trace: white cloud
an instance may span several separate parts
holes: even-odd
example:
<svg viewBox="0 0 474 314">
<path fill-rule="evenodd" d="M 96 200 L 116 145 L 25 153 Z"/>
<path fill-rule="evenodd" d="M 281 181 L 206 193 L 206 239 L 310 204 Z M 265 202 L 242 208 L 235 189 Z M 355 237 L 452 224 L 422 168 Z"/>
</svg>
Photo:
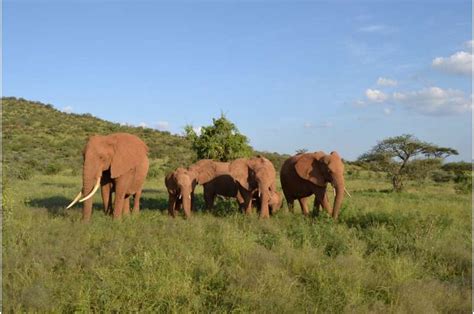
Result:
<svg viewBox="0 0 474 314">
<path fill-rule="evenodd" d="M 464 46 L 468 49 L 472 51 L 474 47 L 474 40 L 468 40 L 470 41 L 466 41 L 464 44 Z"/>
<path fill-rule="evenodd" d="M 380 24 L 375 24 L 371 25 L 367 25 L 359 28 L 359 32 L 373 33 L 377 33 L 384 32 L 387 30 L 387 26 Z"/>
<path fill-rule="evenodd" d="M 143 122 L 142 122 L 138 124 L 138 126 L 144 128 L 148 127 L 147 123 Z"/>
<path fill-rule="evenodd" d="M 67 106 L 63 108 L 62 111 L 66 113 L 72 113 L 73 109 L 73 107 L 71 106 Z"/>
<path fill-rule="evenodd" d="M 193 129 L 197 136 L 200 136 L 201 135 L 202 127 L 193 127 Z"/>
<path fill-rule="evenodd" d="M 379 77 L 377 81 L 377 85 L 381 86 L 385 86 L 392 87 L 397 86 L 398 82 L 395 80 L 387 78 L 381 77 Z"/>
<path fill-rule="evenodd" d="M 459 51 L 448 57 L 438 57 L 432 60 L 432 64 L 433 68 L 448 73 L 466 75 L 471 75 L 472 71 L 473 58 L 473 54 L 463 51 Z"/>
<path fill-rule="evenodd" d="M 392 109 L 390 108 L 384 108 L 383 111 L 385 115 L 390 115 L 392 113 Z"/>
<path fill-rule="evenodd" d="M 165 131 L 169 129 L 169 122 L 167 121 L 158 121 L 156 124 L 156 129 L 160 130 L 161 131 Z"/>
<path fill-rule="evenodd" d="M 333 126 L 332 122 L 326 121 L 321 123 L 315 125 L 315 124 L 309 122 L 305 122 L 303 126 L 307 129 L 316 128 L 329 128 Z"/>
<path fill-rule="evenodd" d="M 453 114 L 465 113 L 472 110 L 472 99 L 467 99 L 462 91 L 451 89 L 444 89 L 437 87 L 431 87 L 429 88 L 425 88 L 417 91 L 405 92 L 395 92 L 392 97 L 394 104 L 399 104 L 410 110 L 413 110 L 422 114 L 432 115 Z"/>
<path fill-rule="evenodd" d="M 386 101 L 388 98 L 388 96 L 381 91 L 376 89 L 367 89 L 365 93 L 366 96 L 369 101 L 376 102 L 380 103 Z"/>
</svg>

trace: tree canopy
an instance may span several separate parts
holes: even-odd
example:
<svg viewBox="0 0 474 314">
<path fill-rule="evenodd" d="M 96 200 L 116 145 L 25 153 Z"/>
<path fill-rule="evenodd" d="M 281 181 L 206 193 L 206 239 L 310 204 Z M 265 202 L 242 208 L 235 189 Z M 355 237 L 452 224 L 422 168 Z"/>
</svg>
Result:
<svg viewBox="0 0 474 314">
<path fill-rule="evenodd" d="M 429 171 L 436 167 L 439 167 L 442 159 L 452 155 L 457 155 L 458 153 L 455 149 L 446 147 L 441 147 L 434 144 L 422 141 L 409 134 L 388 138 L 381 141 L 368 152 L 360 156 L 357 160 L 369 163 L 373 169 L 386 172 L 391 176 L 394 191 L 401 191 L 403 188 L 403 182 L 406 177 L 418 178 L 426 176 Z"/>
<path fill-rule="evenodd" d="M 246 136 L 240 133 L 235 124 L 228 120 L 223 113 L 219 118 L 213 118 L 213 124 L 208 126 L 203 126 L 198 134 L 191 125 L 187 125 L 185 128 L 186 137 L 192 142 L 192 148 L 196 153 L 198 159 L 210 159 L 222 161 L 229 161 L 237 158 L 250 156 L 253 150 L 249 144 Z"/>
</svg>

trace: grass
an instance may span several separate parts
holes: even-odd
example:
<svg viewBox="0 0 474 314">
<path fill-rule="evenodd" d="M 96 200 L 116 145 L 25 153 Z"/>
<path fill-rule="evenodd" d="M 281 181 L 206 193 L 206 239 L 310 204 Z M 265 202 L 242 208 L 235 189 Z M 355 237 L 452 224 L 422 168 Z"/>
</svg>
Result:
<svg viewBox="0 0 474 314">
<path fill-rule="evenodd" d="M 250 312 L 275 313 L 405 312 L 422 313 L 445 312 L 466 312 L 471 310 L 471 194 L 456 194 L 453 184 L 409 183 L 406 192 L 398 194 L 388 192 L 390 184 L 380 177 L 348 179 L 346 184 L 353 197 L 345 199 L 339 223 L 335 223 L 324 213 L 316 219 L 289 213 L 284 209 L 269 220 L 239 214 L 233 201 L 220 201 L 214 212 L 198 212 L 189 220 L 168 218 L 166 211 L 167 201 L 162 177 L 148 180 L 144 191 L 141 214 L 115 222 L 101 213 L 98 194 L 92 222 L 88 225 L 80 222 L 80 207 L 65 212 L 64 208 L 80 188 L 80 176 L 38 175 L 27 181 L 13 180 L 5 183 L 3 196 L 4 212 L 3 261 L 3 309 L 7 312 L 137 311 L 144 312 Z M 203 207 L 202 195 L 198 195 L 198 207 Z"/>
</svg>

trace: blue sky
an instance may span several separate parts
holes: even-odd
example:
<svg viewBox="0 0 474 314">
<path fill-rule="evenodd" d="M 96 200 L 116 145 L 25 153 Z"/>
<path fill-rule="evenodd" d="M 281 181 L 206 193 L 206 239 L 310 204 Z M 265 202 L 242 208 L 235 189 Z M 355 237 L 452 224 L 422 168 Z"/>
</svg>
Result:
<svg viewBox="0 0 474 314">
<path fill-rule="evenodd" d="M 110 121 L 140 125 L 181 133 L 186 123 L 195 126 L 207 125 L 222 112 L 233 121 L 256 149 L 292 154 L 297 149 L 337 151 L 346 159 L 353 160 L 385 137 L 411 133 L 423 140 L 458 149 L 460 155 L 449 160 L 471 160 L 471 117 L 472 109 L 471 70 L 472 64 L 471 1 L 358 1 L 312 2 L 256 1 L 166 2 L 114 1 L 93 2 L 7 1 L 3 4 L 3 94 L 49 103 L 66 112 L 89 113 Z"/>
</svg>

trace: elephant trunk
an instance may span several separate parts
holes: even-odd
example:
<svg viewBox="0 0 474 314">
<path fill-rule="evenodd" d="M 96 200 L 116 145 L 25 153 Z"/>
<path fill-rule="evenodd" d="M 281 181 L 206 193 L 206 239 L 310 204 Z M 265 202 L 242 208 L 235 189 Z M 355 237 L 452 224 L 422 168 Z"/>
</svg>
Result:
<svg viewBox="0 0 474 314">
<path fill-rule="evenodd" d="M 100 172 L 92 167 L 85 161 L 83 169 L 83 182 L 82 195 L 85 196 L 90 194 L 94 187 L 97 181 L 100 176 Z M 92 211 L 93 198 L 91 197 L 84 201 L 83 208 L 83 214 L 82 219 L 85 221 L 89 221 L 91 217 Z"/>
<path fill-rule="evenodd" d="M 182 193 L 181 196 L 181 198 L 183 206 L 184 213 L 186 218 L 190 218 L 191 214 L 192 200 L 191 193 Z"/>
<path fill-rule="evenodd" d="M 333 184 L 335 188 L 336 194 L 334 201 L 333 210 L 332 215 L 335 220 L 337 220 L 344 196 L 345 187 L 343 178 L 338 180 L 335 180 L 334 184 Z"/>
</svg>

